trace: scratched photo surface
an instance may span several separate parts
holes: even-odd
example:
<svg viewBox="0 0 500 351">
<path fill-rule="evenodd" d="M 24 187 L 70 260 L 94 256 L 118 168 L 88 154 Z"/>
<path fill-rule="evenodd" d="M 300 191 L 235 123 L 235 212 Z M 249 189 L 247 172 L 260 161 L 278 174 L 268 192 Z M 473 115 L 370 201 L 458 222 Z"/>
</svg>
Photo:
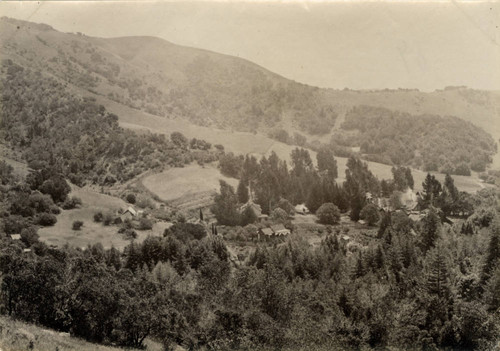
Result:
<svg viewBox="0 0 500 351">
<path fill-rule="evenodd" d="M 500 2 L 441 1 L 427 2 L 397 1 L 171 1 L 1 1 L 0 13 L 0 350 L 160 350 L 500 350 L 500 149 Z"/>
</svg>

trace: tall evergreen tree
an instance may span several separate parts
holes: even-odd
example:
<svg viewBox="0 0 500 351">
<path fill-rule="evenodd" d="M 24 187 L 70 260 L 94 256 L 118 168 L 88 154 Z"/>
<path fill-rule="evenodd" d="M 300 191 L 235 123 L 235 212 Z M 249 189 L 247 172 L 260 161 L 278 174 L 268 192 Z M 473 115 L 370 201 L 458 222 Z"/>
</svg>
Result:
<svg viewBox="0 0 500 351">
<path fill-rule="evenodd" d="M 491 235 L 485 260 L 482 271 L 481 280 L 484 283 L 486 283 L 497 266 L 500 266 L 500 224 L 498 220 L 495 220 L 491 226 Z"/>
<path fill-rule="evenodd" d="M 249 191 L 247 185 L 244 180 L 245 179 L 240 179 L 237 189 L 237 194 L 239 203 L 244 203 L 248 202 L 249 198 Z"/>
<path fill-rule="evenodd" d="M 441 184 L 432 174 L 428 173 L 422 185 L 423 189 L 422 192 L 422 196 L 419 201 L 422 208 L 427 208 L 434 205 L 434 201 L 438 198 L 441 192 L 442 188 Z"/>
<path fill-rule="evenodd" d="M 430 251 L 428 259 L 430 263 L 429 272 L 427 279 L 427 284 L 426 284 L 428 293 L 436 295 L 439 297 L 446 297 L 449 293 L 449 275 L 442 248 L 441 249 L 439 246 Z"/>
<path fill-rule="evenodd" d="M 391 215 L 389 211 L 386 212 L 385 211 L 380 222 L 379 229 L 377 234 L 378 238 L 381 238 L 386 230 L 387 228 L 391 226 Z"/>
<path fill-rule="evenodd" d="M 338 175 L 337 164 L 336 160 L 334 158 L 333 153 L 330 149 L 326 148 L 321 148 L 317 154 L 317 161 L 318 171 L 321 173 L 325 172 L 327 176 L 333 178 L 337 178 Z"/>
<path fill-rule="evenodd" d="M 431 207 L 428 214 L 426 215 L 422 221 L 422 228 L 421 239 L 422 249 L 425 254 L 429 249 L 435 246 L 435 244 L 439 236 L 440 220 L 433 207 Z"/>
<path fill-rule="evenodd" d="M 239 214 L 237 210 L 237 206 L 238 200 L 233 187 L 224 181 L 220 179 L 220 193 L 215 196 L 214 204 L 211 209 L 217 220 L 219 224 L 228 225 L 237 225 L 239 222 Z"/>
</svg>

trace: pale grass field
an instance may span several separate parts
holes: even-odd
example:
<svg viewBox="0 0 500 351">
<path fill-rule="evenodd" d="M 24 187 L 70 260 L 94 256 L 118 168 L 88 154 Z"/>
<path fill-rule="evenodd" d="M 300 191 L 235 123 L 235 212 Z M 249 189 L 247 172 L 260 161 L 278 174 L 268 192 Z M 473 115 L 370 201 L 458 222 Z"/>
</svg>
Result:
<svg viewBox="0 0 500 351">
<path fill-rule="evenodd" d="M 213 165 L 200 166 L 196 164 L 192 164 L 182 168 L 172 168 L 160 173 L 154 174 L 146 177 L 141 181 L 147 189 L 160 197 L 163 201 L 171 201 L 179 199 L 183 197 L 190 197 L 199 193 L 212 192 L 218 192 L 220 187 L 219 180 L 223 180 L 235 187 L 239 184 L 237 179 L 227 177 L 221 174 L 217 168 Z"/>
</svg>

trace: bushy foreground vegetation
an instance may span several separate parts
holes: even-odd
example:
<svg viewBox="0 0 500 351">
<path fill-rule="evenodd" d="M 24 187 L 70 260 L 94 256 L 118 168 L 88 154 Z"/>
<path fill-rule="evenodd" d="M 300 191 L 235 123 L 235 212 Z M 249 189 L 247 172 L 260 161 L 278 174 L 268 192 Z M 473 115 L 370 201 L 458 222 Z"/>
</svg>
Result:
<svg viewBox="0 0 500 351">
<path fill-rule="evenodd" d="M 180 223 L 166 231 L 164 238 L 150 237 L 141 244 L 132 243 L 122 252 L 112 248 L 105 251 L 99 243 L 84 250 L 68 247 L 53 249 L 40 242 L 13 242 L 2 233 L 0 259 L 2 274 L 2 312 L 19 319 L 72 334 L 94 342 L 140 347 L 148 336 L 162 341 L 167 348 L 175 344 L 194 349 L 304 349 L 317 348 L 332 349 L 394 346 L 402 348 L 430 349 L 450 347 L 457 349 L 490 349 L 498 336 L 500 305 L 500 227 L 496 219 L 474 234 L 462 234 L 455 228 L 442 224 L 438 216 L 431 211 L 421 223 L 414 223 L 402 213 L 389 217 L 380 228 L 380 239 L 373 239 L 368 247 L 351 252 L 337 234 L 329 234 L 316 249 L 299 238 L 292 238 L 278 246 L 260 246 L 245 262 L 232 268 L 226 246 L 219 236 L 207 236 L 203 225 Z M 480 203 L 496 202 L 496 195 L 478 197 Z"/>
</svg>

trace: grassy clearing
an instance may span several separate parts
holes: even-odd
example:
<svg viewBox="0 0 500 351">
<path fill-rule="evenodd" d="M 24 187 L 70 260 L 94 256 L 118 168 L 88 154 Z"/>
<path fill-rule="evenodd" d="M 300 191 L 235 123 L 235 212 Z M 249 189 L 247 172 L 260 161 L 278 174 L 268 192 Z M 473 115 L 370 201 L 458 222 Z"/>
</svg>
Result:
<svg viewBox="0 0 500 351">
<path fill-rule="evenodd" d="M 86 189 L 73 187 L 72 191 L 69 196 L 76 196 L 82 199 L 82 207 L 70 210 L 63 210 L 57 217 L 57 223 L 51 227 L 43 227 L 38 231 L 41 240 L 53 245 L 61 246 L 67 243 L 76 247 L 82 247 L 99 242 L 106 248 L 114 247 L 122 250 L 129 242 L 122 237 L 118 232 L 118 226 L 105 226 L 101 223 L 95 223 L 92 218 L 96 212 L 117 212 L 126 208 L 130 205 L 118 198 L 99 193 Z M 149 235 L 162 235 L 164 229 L 166 224 L 162 222 L 155 223 L 152 230 L 137 231 L 138 237 L 136 241 L 141 242 Z M 78 231 L 72 230 L 72 223 L 76 220 L 80 220 L 84 222 L 83 227 Z"/>
<path fill-rule="evenodd" d="M 178 206 L 182 207 L 183 204 L 187 204 L 191 207 L 197 204 L 202 205 L 208 199 L 209 203 L 214 194 L 219 190 L 219 180 L 221 179 L 236 187 L 238 182 L 236 179 L 223 176 L 213 165 L 200 166 L 196 164 L 192 164 L 182 168 L 172 168 L 160 173 L 151 175 L 144 178 L 142 182 L 147 189 L 163 200 L 171 202 Z"/>
<path fill-rule="evenodd" d="M 66 333 L 62 333 L 17 321 L 8 317 L 2 316 L 0 319 L 0 351 L 19 351 L 23 350 L 48 351 L 67 351 L 71 350 L 88 351 L 113 351 L 124 350 L 121 348 L 113 347 L 90 343 L 78 338 L 71 337 Z M 162 345 L 151 340 L 146 340 L 146 350 L 153 351 L 162 351 Z"/>
</svg>

